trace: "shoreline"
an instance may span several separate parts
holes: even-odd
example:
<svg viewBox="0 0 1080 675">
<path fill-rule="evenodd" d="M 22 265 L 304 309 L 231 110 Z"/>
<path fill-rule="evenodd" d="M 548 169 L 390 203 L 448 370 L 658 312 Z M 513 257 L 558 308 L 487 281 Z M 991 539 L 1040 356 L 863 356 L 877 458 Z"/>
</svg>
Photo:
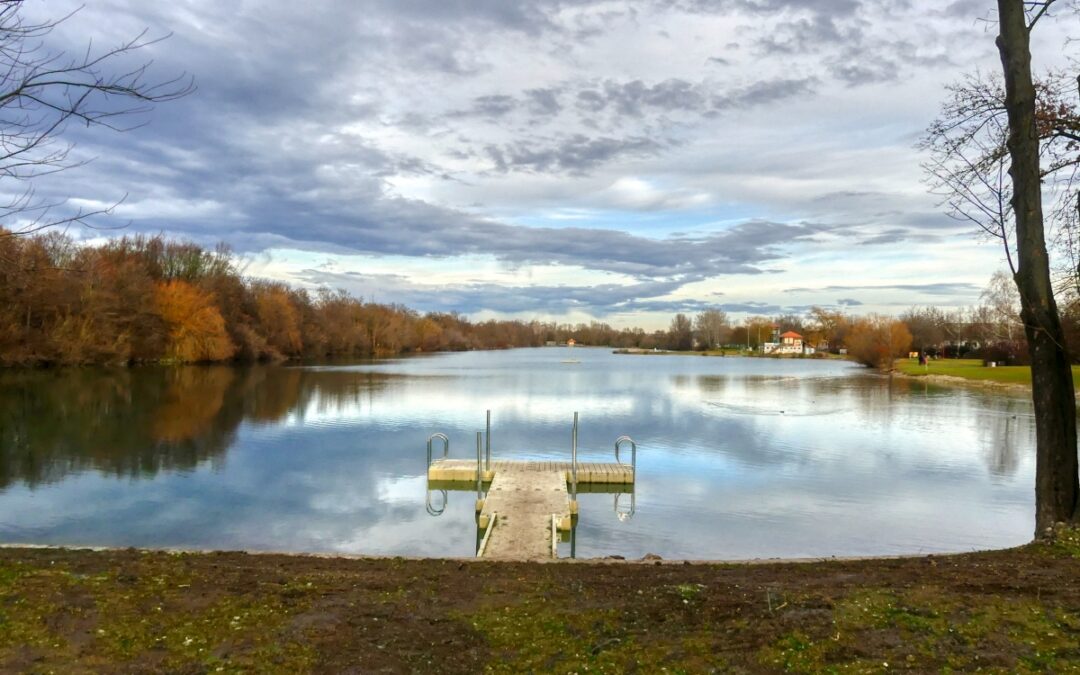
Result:
<svg viewBox="0 0 1080 675">
<path fill-rule="evenodd" d="M 849 560 L 707 562 L 598 560 L 567 564 L 451 559 L 414 559 L 224 552 L 191 553 L 122 549 L 98 550 L 0 546 L 0 672 L 200 672 L 218 670 L 260 672 L 513 672 L 804 671 L 877 671 L 895 666 L 921 672 L 946 670 L 1062 671 L 1080 667 L 1080 530 L 1065 530 L 1052 542 L 1037 542 L 1006 550 Z"/>
<path fill-rule="evenodd" d="M 569 558 L 526 560 L 493 560 L 467 556 L 453 556 L 439 557 L 406 555 L 247 549 L 208 549 L 173 547 L 102 546 L 70 544 L 42 544 L 15 542 L 0 542 L 0 550 L 30 550 L 105 553 L 135 552 L 146 554 L 191 555 L 203 556 L 225 554 L 233 555 L 290 557 L 350 561 L 404 561 L 413 562 L 444 561 L 469 564 L 508 563 L 521 563 L 545 565 L 703 565 L 722 566 L 788 564 L 808 564 L 834 562 L 869 562 L 918 558 L 959 556 L 1012 550 L 1017 547 L 998 549 L 978 549 L 966 551 L 926 552 L 873 555 L 782 557 L 719 559 L 665 558 L 650 553 L 640 558 L 627 558 L 615 555 L 587 558 Z"/>
<path fill-rule="evenodd" d="M 1002 382 L 984 379 L 965 378 L 957 376 L 927 373 L 922 375 L 906 373 L 898 369 L 891 372 L 891 376 L 916 381 L 921 381 L 944 386 L 970 387 L 1016 393 L 1031 392 L 1031 383 Z"/>
</svg>

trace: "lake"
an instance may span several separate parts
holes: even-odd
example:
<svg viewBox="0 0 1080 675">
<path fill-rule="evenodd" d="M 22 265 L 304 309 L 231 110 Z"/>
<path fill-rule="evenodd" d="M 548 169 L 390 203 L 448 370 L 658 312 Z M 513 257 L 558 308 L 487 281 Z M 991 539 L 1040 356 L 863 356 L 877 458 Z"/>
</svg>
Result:
<svg viewBox="0 0 1080 675">
<path fill-rule="evenodd" d="M 451 437 L 450 457 L 475 458 L 475 432 L 483 429 L 486 409 L 493 411 L 492 457 L 569 460 L 572 414 L 580 411 L 579 461 L 613 461 L 613 440 L 626 433 L 638 443 L 635 494 L 582 493 L 574 541 L 560 545 L 560 555 L 716 559 L 928 553 L 1012 546 L 1030 540 L 1034 521 L 1034 418 L 1028 394 L 940 387 L 908 379 L 889 379 L 844 361 L 615 354 L 606 349 L 550 348 L 443 354 L 352 364 L 0 371 L 0 543 L 231 549 L 429 556 L 472 556 L 477 542 L 473 492 L 448 492 L 441 516 L 443 494 L 427 491 L 425 439 L 436 431 Z"/>
</svg>

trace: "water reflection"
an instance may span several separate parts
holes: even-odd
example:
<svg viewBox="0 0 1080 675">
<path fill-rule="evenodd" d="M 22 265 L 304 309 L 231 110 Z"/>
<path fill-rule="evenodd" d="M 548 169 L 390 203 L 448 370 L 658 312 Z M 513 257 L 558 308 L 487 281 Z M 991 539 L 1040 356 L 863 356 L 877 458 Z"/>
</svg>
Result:
<svg viewBox="0 0 1080 675">
<path fill-rule="evenodd" d="M 190 470 L 203 463 L 218 461 L 236 440 L 236 431 L 243 422 L 279 423 L 294 415 L 301 422 L 314 401 L 320 413 L 336 414 L 357 407 L 394 376 L 380 373 L 351 373 L 268 367 L 195 366 L 179 368 L 77 369 L 50 371 L 0 371 L 0 490 L 18 480 L 32 487 L 62 480 L 69 474 L 92 469 L 119 477 L 150 478 L 162 471 Z"/>
<path fill-rule="evenodd" d="M 475 457 L 475 433 L 483 428 L 485 408 L 494 411 L 494 458 L 569 460 L 569 415 L 581 410 L 581 461 L 612 461 L 611 439 L 628 432 L 638 441 L 639 480 L 632 495 L 581 494 L 581 519 L 569 542 L 573 555 L 644 555 L 728 558 L 768 555 L 829 555 L 946 550 L 1015 544 L 1028 538 L 1032 513 L 1034 424 L 1027 396 L 934 387 L 923 382 L 878 377 L 844 363 L 795 360 L 615 356 L 600 350 L 579 349 L 580 364 L 564 365 L 552 350 L 446 355 L 345 366 L 92 369 L 0 372 L 0 541 L 332 551 L 426 555 L 472 555 L 476 531 L 472 498 L 430 493 L 425 497 L 424 442 L 434 430 L 448 433 L 451 457 Z M 613 508 L 634 518 L 613 517 Z"/>
</svg>

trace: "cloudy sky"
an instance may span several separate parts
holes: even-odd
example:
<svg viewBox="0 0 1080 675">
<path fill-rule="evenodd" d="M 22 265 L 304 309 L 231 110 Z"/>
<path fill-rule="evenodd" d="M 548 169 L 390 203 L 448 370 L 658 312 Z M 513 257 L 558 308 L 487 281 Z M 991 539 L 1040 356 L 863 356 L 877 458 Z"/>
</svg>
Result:
<svg viewBox="0 0 1080 675">
<path fill-rule="evenodd" d="M 401 302 L 423 310 L 456 310 L 477 318 L 510 316 L 660 327 L 676 312 L 718 307 L 736 314 L 800 311 L 813 304 L 894 313 L 914 304 L 970 305 L 1002 260 L 1000 249 L 944 215 L 925 185 L 915 144 L 941 104 L 944 85 L 975 69 L 997 69 L 992 2 L 896 0 L 337 0 L 243 2 L 100 0 L 83 8 L 47 39 L 52 48 L 105 48 L 148 30 L 173 37 L 144 50 L 160 79 L 186 71 L 196 77 L 197 93 L 157 108 L 143 128 L 123 134 L 70 127 L 77 155 L 93 162 L 40 183 L 41 194 L 70 197 L 72 206 L 104 206 L 128 195 L 114 218 L 132 231 L 163 232 L 208 244 L 224 240 L 248 262 L 248 272 L 313 287 L 329 284 L 380 302 Z M 1060 59 L 1065 20 L 1040 26 L 1036 58 L 1048 66 Z M 25 12 L 35 18 L 62 16 L 78 2 L 27 0 Z"/>
</svg>

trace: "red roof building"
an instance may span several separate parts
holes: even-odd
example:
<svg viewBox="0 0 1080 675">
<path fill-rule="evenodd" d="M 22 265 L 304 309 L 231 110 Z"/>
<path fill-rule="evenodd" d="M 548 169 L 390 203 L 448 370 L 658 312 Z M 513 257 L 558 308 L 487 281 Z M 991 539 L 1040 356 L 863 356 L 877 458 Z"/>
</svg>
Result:
<svg viewBox="0 0 1080 675">
<path fill-rule="evenodd" d="M 784 345 L 801 346 L 803 342 L 803 336 L 793 331 L 788 331 L 780 335 L 781 343 Z"/>
</svg>

